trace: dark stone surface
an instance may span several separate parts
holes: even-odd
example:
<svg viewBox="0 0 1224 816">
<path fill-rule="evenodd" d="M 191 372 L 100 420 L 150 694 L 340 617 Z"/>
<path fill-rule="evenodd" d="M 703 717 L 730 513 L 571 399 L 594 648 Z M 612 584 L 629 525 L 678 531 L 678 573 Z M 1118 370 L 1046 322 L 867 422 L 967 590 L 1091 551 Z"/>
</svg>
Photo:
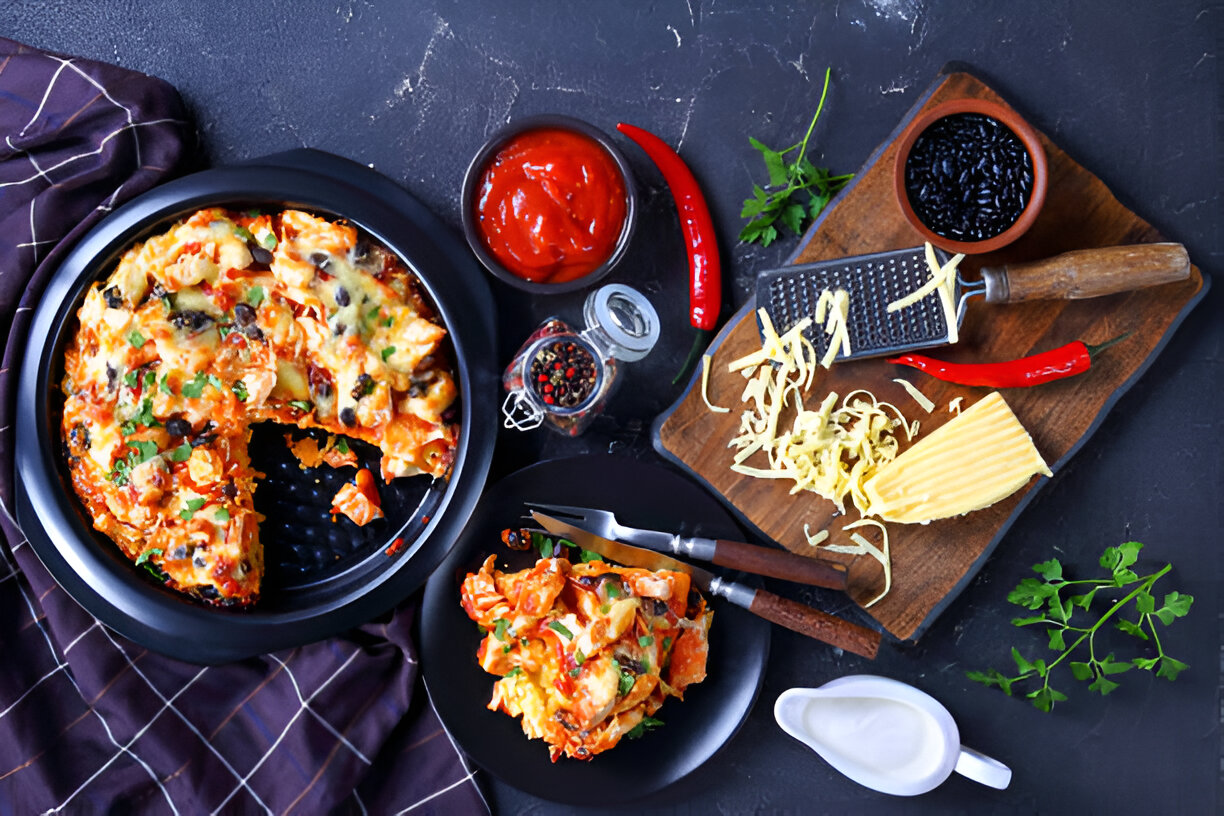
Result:
<svg viewBox="0 0 1224 816">
<path fill-rule="evenodd" d="M 727 280 L 724 316 L 746 299 L 756 271 L 778 265 L 798 244 L 790 235 L 768 248 L 736 245 L 741 201 L 764 172 L 747 136 L 780 146 L 800 140 L 817 102 L 824 67 L 833 66 L 834 79 L 812 158 L 836 172 L 855 171 L 949 60 L 964 61 L 1129 206 L 1188 249 L 1206 275 L 1221 276 L 1221 7 L 1201 0 L 1132 4 L 1101 2 L 952 4 L 904 0 L 739 3 L 696 0 L 643 4 L 393 2 L 53 2 L 3 3 L 0 33 L 34 45 L 113 62 L 161 76 L 179 88 L 200 124 L 200 163 L 227 163 L 305 145 L 365 161 L 405 186 L 459 230 L 458 189 L 469 158 L 506 119 L 547 112 L 576 115 L 610 132 L 621 119 L 646 127 L 677 147 L 704 185 L 720 234 Z M 1079 454 L 1046 486 L 971 585 L 914 647 L 887 646 L 874 664 L 846 657 L 777 629 L 763 694 L 745 727 L 716 759 L 641 810 L 660 813 L 965 812 L 1219 812 L 1221 786 L 1220 657 L 1222 369 L 1224 287 L 1220 281 Z M 1007 665 L 1010 643 L 1039 653 L 1041 636 L 1012 628 L 1005 593 L 1036 563 L 1054 555 L 1087 572 L 1103 547 L 1133 539 L 1145 542 L 1145 564 L 1175 563 L 1170 586 L 1197 597 L 1191 616 L 1161 635 L 1169 652 L 1192 666 L 1175 684 L 1133 672 L 1105 699 L 1066 679 L 1060 685 L 1072 698 L 1049 715 L 964 679 L 965 669 Z M 960 724 L 963 741 L 1008 763 L 1016 773 L 1010 790 L 998 793 L 957 777 L 917 800 L 891 798 L 854 785 L 776 727 L 770 709 L 780 691 L 864 671 L 912 682 L 946 704 Z M 630 256 L 612 278 L 646 291 L 666 321 L 662 341 L 648 361 L 630 366 L 606 417 L 578 441 L 552 435 L 503 433 L 493 467 L 501 475 L 539 458 L 608 449 L 650 459 L 649 422 L 680 393 L 669 381 L 688 351 L 684 254 L 669 194 L 640 151 L 620 139 L 638 173 L 645 213 Z M 533 326 L 550 313 L 577 322 L 584 293 L 534 300 L 494 283 L 500 306 L 501 367 Z M 485 777 L 492 805 L 503 813 L 567 813 Z M 802 591 L 775 583 L 776 590 L 810 600 Z"/>
</svg>

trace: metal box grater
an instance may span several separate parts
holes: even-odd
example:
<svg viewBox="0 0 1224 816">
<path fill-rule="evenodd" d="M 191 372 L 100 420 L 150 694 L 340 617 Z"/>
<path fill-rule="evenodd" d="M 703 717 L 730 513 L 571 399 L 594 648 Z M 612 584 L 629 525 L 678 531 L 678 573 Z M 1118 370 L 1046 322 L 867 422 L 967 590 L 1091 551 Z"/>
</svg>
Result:
<svg viewBox="0 0 1224 816">
<path fill-rule="evenodd" d="M 925 247 L 918 247 L 799 265 L 793 265 L 763 272 L 757 277 L 756 296 L 758 308 L 764 307 L 779 334 L 787 331 L 803 318 L 815 314 L 817 302 L 824 290 L 846 289 L 850 303 L 847 325 L 851 348 L 849 359 L 896 354 L 948 342 L 949 330 L 946 315 L 938 295 L 925 297 L 913 305 L 889 314 L 886 305 L 918 289 L 930 279 L 931 274 L 925 258 Z M 821 326 L 814 324 L 804 332 L 822 357 L 827 347 L 828 337 Z M 941 266 L 948 261 L 948 256 L 937 248 L 936 255 Z"/>
</svg>

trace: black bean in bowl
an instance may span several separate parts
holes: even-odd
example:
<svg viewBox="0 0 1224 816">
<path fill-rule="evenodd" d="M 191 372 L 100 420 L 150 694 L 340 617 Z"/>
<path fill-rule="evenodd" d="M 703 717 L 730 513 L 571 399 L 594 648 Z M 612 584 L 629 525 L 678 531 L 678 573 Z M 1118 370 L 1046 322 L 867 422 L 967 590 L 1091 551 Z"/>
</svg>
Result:
<svg viewBox="0 0 1224 816">
<path fill-rule="evenodd" d="M 918 218 L 935 234 L 958 241 L 981 241 L 999 235 L 1015 223 L 1028 204 L 1033 191 L 1034 175 L 1033 160 L 1021 139 L 1001 121 L 987 115 L 967 112 L 945 116 L 932 123 L 915 140 L 905 164 L 905 187 L 910 204 Z"/>
</svg>

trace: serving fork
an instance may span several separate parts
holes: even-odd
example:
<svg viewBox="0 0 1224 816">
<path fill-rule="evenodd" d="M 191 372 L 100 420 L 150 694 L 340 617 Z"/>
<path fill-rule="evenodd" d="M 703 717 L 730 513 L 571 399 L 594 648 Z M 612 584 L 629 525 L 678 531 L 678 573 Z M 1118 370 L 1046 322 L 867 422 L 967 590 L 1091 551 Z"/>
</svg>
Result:
<svg viewBox="0 0 1224 816">
<path fill-rule="evenodd" d="M 846 590 L 847 570 L 843 564 L 799 555 L 787 551 L 730 540 L 690 536 L 628 526 L 619 523 L 612 511 L 584 507 L 527 502 L 528 507 L 544 511 L 582 530 L 607 539 L 622 541 L 659 552 L 670 553 L 710 562 L 728 568 L 803 584 L 842 590 Z"/>
</svg>

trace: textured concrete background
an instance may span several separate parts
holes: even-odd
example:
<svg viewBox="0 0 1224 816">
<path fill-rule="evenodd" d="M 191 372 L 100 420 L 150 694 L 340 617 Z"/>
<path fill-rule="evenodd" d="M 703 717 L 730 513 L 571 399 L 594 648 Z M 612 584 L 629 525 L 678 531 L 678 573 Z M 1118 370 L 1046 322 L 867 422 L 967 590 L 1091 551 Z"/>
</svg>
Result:
<svg viewBox="0 0 1224 816">
<path fill-rule="evenodd" d="M 702 182 L 719 228 L 728 281 L 724 317 L 745 301 L 756 271 L 779 264 L 798 244 L 789 236 L 767 249 L 735 244 L 740 203 L 763 173 L 749 134 L 777 147 L 799 141 L 815 107 L 825 66 L 835 74 L 812 159 L 840 173 L 856 170 L 949 60 L 964 61 L 1081 164 L 1100 176 L 1122 201 L 1188 250 L 1209 277 L 1224 275 L 1221 234 L 1221 51 L 1224 7 L 1200 1 L 1130 2 L 946 3 L 917 0 L 841 0 L 829 3 L 672 1 L 624 4 L 453 2 L 72 2 L 0 2 L 0 34 L 54 50 L 113 62 L 163 77 L 181 91 L 200 125 L 200 165 L 221 164 L 303 145 L 328 150 L 368 163 L 402 184 L 459 230 L 458 189 L 469 159 L 488 135 L 508 120 L 543 112 L 570 113 L 609 131 L 622 119 L 649 128 L 678 149 Z M 1079 454 L 1045 487 L 976 579 L 915 647 L 892 648 L 870 665 L 776 629 L 762 697 L 740 733 L 715 760 L 639 810 L 654 813 L 972 812 L 977 813 L 1219 812 L 1221 787 L 1220 658 L 1222 371 L 1224 285 L 1220 281 Z M 1010 643 L 1036 652 L 1040 635 L 1011 628 L 1005 594 L 1034 564 L 1055 554 L 1087 572 L 1103 547 L 1131 539 L 1144 541 L 1147 561 L 1176 564 L 1169 586 L 1196 596 L 1193 613 L 1165 636 L 1167 650 L 1192 666 L 1176 683 L 1130 673 L 1107 699 L 1076 685 L 1051 716 L 964 680 L 964 669 L 1006 665 Z M 915 800 L 888 798 L 852 784 L 776 727 L 770 709 L 780 691 L 866 670 L 910 682 L 945 702 L 958 720 L 964 741 L 1010 764 L 1016 773 L 1010 790 L 998 793 L 958 778 Z M 645 214 L 630 258 L 614 278 L 647 291 L 665 320 L 664 340 L 648 361 L 630 367 L 606 418 L 581 440 L 503 433 L 495 462 L 495 476 L 540 458 L 609 448 L 650 460 L 649 424 L 680 392 L 668 384 L 688 349 L 684 256 L 670 197 L 639 151 L 627 149 L 642 184 Z M 533 302 L 498 284 L 502 366 L 538 319 L 553 312 L 577 321 L 583 293 Z M 568 813 L 483 775 L 496 810 L 507 813 Z"/>
</svg>

